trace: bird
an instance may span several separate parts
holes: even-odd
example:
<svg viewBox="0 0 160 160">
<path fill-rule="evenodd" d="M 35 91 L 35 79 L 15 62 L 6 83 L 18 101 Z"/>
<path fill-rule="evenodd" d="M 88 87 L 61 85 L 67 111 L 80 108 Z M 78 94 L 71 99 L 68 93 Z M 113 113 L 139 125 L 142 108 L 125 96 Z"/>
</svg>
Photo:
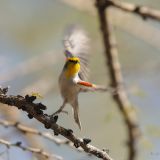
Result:
<svg viewBox="0 0 160 160">
<path fill-rule="evenodd" d="M 89 61 L 89 39 L 87 33 L 81 28 L 77 27 L 73 26 L 75 27 L 70 27 L 68 31 L 66 36 L 65 36 L 63 41 L 64 47 L 64 53 L 66 58 L 64 67 L 59 77 L 59 86 L 62 98 L 63 98 L 63 103 L 61 107 L 55 112 L 51 115 L 53 116 L 63 112 L 68 113 L 62 109 L 66 108 L 65 107 L 67 103 L 71 105 L 73 111 L 74 117 L 74 119 L 80 130 L 81 130 L 81 122 L 79 116 L 79 110 L 78 97 L 79 93 L 83 92 L 92 91 L 106 91 L 109 89 L 108 88 L 88 82 L 88 75 L 89 71 L 88 67 Z"/>
</svg>

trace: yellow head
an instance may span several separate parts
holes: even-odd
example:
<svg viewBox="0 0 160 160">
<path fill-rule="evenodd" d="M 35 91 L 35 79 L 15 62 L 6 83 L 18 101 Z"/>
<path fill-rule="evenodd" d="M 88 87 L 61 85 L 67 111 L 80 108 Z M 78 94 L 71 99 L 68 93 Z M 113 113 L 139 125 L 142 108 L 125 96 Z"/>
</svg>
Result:
<svg viewBox="0 0 160 160">
<path fill-rule="evenodd" d="M 80 62 L 79 58 L 75 57 L 70 57 L 72 58 L 67 58 L 67 60 L 64 68 L 65 74 L 67 78 L 73 77 L 79 72 L 80 68 Z"/>
</svg>

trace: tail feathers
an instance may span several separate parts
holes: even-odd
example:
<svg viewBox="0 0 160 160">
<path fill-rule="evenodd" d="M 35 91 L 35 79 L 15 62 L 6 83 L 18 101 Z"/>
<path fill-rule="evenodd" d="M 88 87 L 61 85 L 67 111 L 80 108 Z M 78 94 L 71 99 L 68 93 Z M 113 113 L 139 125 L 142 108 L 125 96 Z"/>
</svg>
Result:
<svg viewBox="0 0 160 160">
<path fill-rule="evenodd" d="M 74 114 L 74 117 L 75 121 L 79 127 L 80 131 L 82 129 L 80 120 L 78 114 Z"/>
<path fill-rule="evenodd" d="M 74 115 L 74 119 L 77 124 L 78 125 L 80 130 L 82 129 L 81 124 L 79 117 L 79 108 L 77 100 L 74 104 L 72 104 Z"/>
</svg>

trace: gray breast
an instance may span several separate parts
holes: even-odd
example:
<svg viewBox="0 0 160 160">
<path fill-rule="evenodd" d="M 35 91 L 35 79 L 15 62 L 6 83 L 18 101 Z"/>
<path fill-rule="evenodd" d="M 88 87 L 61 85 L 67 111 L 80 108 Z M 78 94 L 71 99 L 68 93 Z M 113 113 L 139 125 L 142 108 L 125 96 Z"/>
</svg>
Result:
<svg viewBox="0 0 160 160">
<path fill-rule="evenodd" d="M 62 97 L 68 101 L 69 103 L 73 101 L 74 101 L 78 94 L 80 89 L 79 88 L 75 83 L 74 84 L 73 78 L 68 79 L 64 74 L 65 73 L 62 73 L 59 78 L 59 84 L 60 90 Z"/>
</svg>

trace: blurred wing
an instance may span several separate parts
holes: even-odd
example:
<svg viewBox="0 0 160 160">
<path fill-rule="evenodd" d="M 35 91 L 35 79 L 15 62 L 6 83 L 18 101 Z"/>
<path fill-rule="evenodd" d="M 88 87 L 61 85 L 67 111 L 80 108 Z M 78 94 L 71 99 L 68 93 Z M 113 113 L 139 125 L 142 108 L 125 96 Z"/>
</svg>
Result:
<svg viewBox="0 0 160 160">
<path fill-rule="evenodd" d="M 88 66 L 88 60 L 89 56 L 88 52 L 89 48 L 89 39 L 86 34 L 84 30 L 81 29 L 76 27 L 71 27 L 73 28 L 70 28 L 68 33 L 65 37 L 64 39 L 65 55 L 67 58 L 70 57 L 78 57 L 80 60 L 81 70 L 80 68 L 79 77 L 83 80 L 87 80 L 88 78 L 88 71 L 89 73 Z"/>
</svg>

